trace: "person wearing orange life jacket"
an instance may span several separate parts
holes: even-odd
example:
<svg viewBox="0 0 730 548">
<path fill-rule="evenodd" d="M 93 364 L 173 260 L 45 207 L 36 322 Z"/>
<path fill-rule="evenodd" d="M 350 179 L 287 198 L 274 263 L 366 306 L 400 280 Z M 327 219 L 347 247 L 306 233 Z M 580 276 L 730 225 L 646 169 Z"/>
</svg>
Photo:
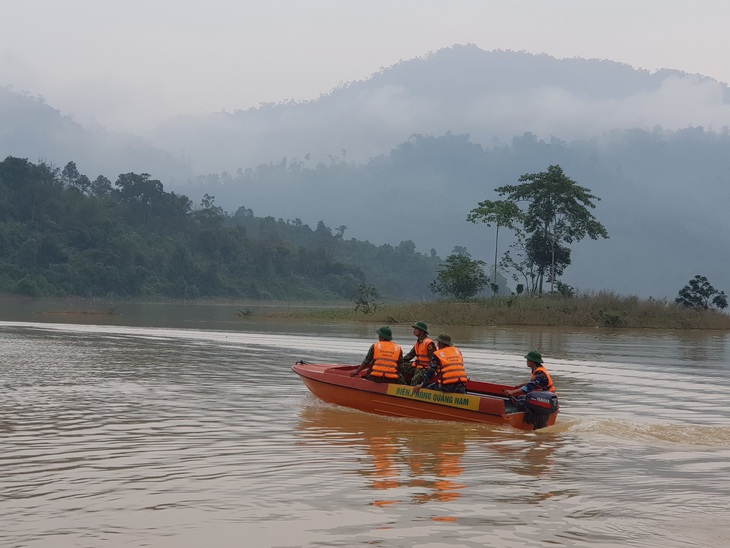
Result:
<svg viewBox="0 0 730 548">
<path fill-rule="evenodd" d="M 402 371 L 405 378 L 410 380 L 410 385 L 416 385 L 421 384 L 426 369 L 430 366 L 431 358 L 436 349 L 434 341 L 428 337 L 428 326 L 423 322 L 419 321 L 412 325 L 413 329 L 413 333 L 417 340 L 412 348 L 407 354 L 403 356 L 403 367 Z M 415 362 L 411 362 L 415 357 Z"/>
<path fill-rule="evenodd" d="M 533 350 L 527 353 L 524 357 L 527 361 L 527 365 L 531 370 L 532 374 L 529 381 L 518 386 L 511 390 L 504 390 L 505 395 L 511 397 L 523 396 L 535 390 L 544 390 L 556 393 L 554 384 L 551 377 L 543 365 L 543 360 L 542 355 L 538 352 Z"/>
<path fill-rule="evenodd" d="M 351 377 L 358 375 L 364 370 L 368 370 L 364 378 L 377 382 L 393 383 L 398 384 L 406 384 L 400 371 L 402 367 L 402 359 L 403 355 L 401 347 L 392 341 L 393 336 L 390 327 L 386 326 L 382 326 L 376 332 L 378 335 L 378 341 L 371 346 L 365 358 L 357 369 L 350 374 Z"/>
<path fill-rule="evenodd" d="M 443 333 L 436 337 L 437 348 L 432 357 L 430 365 L 425 371 L 424 378 L 421 384 L 414 387 L 413 393 L 417 394 L 421 388 L 426 388 L 445 392 L 462 393 L 466 392 L 467 377 L 463 362 L 463 357 L 461 351 L 453 345 L 451 335 Z M 433 376 L 437 376 L 435 382 L 430 382 Z"/>
</svg>

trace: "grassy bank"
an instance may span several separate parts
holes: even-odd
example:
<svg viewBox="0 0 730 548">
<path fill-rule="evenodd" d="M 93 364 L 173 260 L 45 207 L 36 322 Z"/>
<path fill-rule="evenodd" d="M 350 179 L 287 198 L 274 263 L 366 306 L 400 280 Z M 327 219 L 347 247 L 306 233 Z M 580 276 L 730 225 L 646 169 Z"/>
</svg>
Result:
<svg viewBox="0 0 730 548">
<path fill-rule="evenodd" d="M 338 320 L 366 320 L 381 323 L 401 323 L 419 320 L 440 325 L 498 326 L 561 326 L 584 327 L 730 330 L 730 315 L 716 310 L 698 310 L 679 306 L 667 301 L 651 299 L 643 300 L 633 296 L 623 297 L 606 291 L 595 294 L 566 297 L 559 296 L 490 298 L 471 302 L 441 301 L 429 303 L 412 303 L 388 304 L 379 306 L 374 314 L 366 316 L 349 308 L 302 309 L 275 315 Z"/>
</svg>

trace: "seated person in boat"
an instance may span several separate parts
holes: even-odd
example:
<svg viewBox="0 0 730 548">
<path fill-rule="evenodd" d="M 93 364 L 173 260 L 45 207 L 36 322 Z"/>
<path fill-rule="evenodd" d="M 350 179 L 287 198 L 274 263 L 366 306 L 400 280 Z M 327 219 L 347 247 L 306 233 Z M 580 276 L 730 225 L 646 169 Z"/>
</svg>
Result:
<svg viewBox="0 0 730 548">
<path fill-rule="evenodd" d="M 510 390 L 504 390 L 505 395 L 511 397 L 521 397 L 535 390 L 546 390 L 556 392 L 552 379 L 543 364 L 543 359 L 540 353 L 534 350 L 529 352 L 524 356 L 527 361 L 527 365 L 531 370 L 532 374 L 529 381 L 518 386 L 514 389 Z"/>
<path fill-rule="evenodd" d="M 447 392 L 460 393 L 466 393 L 467 377 L 463 362 L 463 357 L 461 351 L 453 345 L 450 334 L 442 333 L 437 336 L 436 341 L 437 348 L 432 357 L 430 365 L 425 371 L 422 383 L 414 387 L 413 392 L 417 393 L 421 388 L 425 388 Z"/>
<path fill-rule="evenodd" d="M 401 347 L 392 341 L 393 336 L 390 327 L 386 326 L 382 326 L 376 332 L 378 335 L 378 341 L 371 346 L 365 358 L 358 368 L 349 375 L 352 377 L 358 375 L 364 370 L 368 370 L 364 378 L 378 382 L 406 384 L 401 373 L 403 353 Z"/>
<path fill-rule="evenodd" d="M 407 382 L 409 379 L 411 385 L 419 385 L 422 383 L 425 371 L 430 365 L 431 358 L 436 349 L 434 341 L 428 337 L 428 326 L 424 322 L 418 321 L 413 326 L 413 333 L 416 338 L 413 348 L 403 357 L 403 364 L 402 373 Z M 412 364 L 410 360 L 414 360 Z"/>
</svg>

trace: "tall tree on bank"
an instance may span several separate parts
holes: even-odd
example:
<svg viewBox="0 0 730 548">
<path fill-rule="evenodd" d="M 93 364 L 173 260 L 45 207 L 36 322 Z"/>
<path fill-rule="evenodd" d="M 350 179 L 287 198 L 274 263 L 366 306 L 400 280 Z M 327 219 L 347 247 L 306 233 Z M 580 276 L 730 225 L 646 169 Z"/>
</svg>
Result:
<svg viewBox="0 0 730 548">
<path fill-rule="evenodd" d="M 505 197 L 505 202 L 514 204 L 525 203 L 527 207 L 514 221 L 520 221 L 525 235 L 525 250 L 527 258 L 535 267 L 538 293 L 542 293 L 544 280 L 547 272 L 551 285 L 570 263 L 570 249 L 568 245 L 581 240 L 587 236 L 592 239 L 609 238 L 606 228 L 589 211 L 595 208 L 594 202 L 601 199 L 590 193 L 590 189 L 579 185 L 567 176 L 559 165 L 550 165 L 546 172 L 527 174 L 520 177 L 518 185 L 505 185 L 494 189 L 498 194 Z"/>
<path fill-rule="evenodd" d="M 496 228 L 495 241 L 494 267 L 493 271 L 492 288 L 493 293 L 496 297 L 499 288 L 497 284 L 497 273 L 499 238 L 499 228 L 503 226 L 509 229 L 516 230 L 523 218 L 523 213 L 514 202 L 502 200 L 497 201 L 485 200 L 478 203 L 478 207 L 471 210 L 467 217 L 467 221 L 474 223 L 482 222 L 490 227 L 494 224 Z"/>
<path fill-rule="evenodd" d="M 712 305 L 722 310 L 728 307 L 727 295 L 722 291 L 715 289 L 705 276 L 697 275 L 679 292 L 679 296 L 675 300 L 676 303 L 685 307 L 689 307 L 707 310 Z"/>
</svg>

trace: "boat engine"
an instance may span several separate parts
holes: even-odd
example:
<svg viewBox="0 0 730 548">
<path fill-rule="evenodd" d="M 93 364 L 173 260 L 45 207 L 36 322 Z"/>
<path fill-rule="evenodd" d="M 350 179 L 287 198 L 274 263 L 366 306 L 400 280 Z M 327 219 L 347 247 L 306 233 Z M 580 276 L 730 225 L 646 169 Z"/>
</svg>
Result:
<svg viewBox="0 0 730 548">
<path fill-rule="evenodd" d="M 559 404 L 557 395 L 553 392 L 536 390 L 529 393 L 524 397 L 525 415 L 525 421 L 529 424 L 533 425 L 535 430 L 546 427 L 550 416 L 559 410 Z"/>
</svg>

